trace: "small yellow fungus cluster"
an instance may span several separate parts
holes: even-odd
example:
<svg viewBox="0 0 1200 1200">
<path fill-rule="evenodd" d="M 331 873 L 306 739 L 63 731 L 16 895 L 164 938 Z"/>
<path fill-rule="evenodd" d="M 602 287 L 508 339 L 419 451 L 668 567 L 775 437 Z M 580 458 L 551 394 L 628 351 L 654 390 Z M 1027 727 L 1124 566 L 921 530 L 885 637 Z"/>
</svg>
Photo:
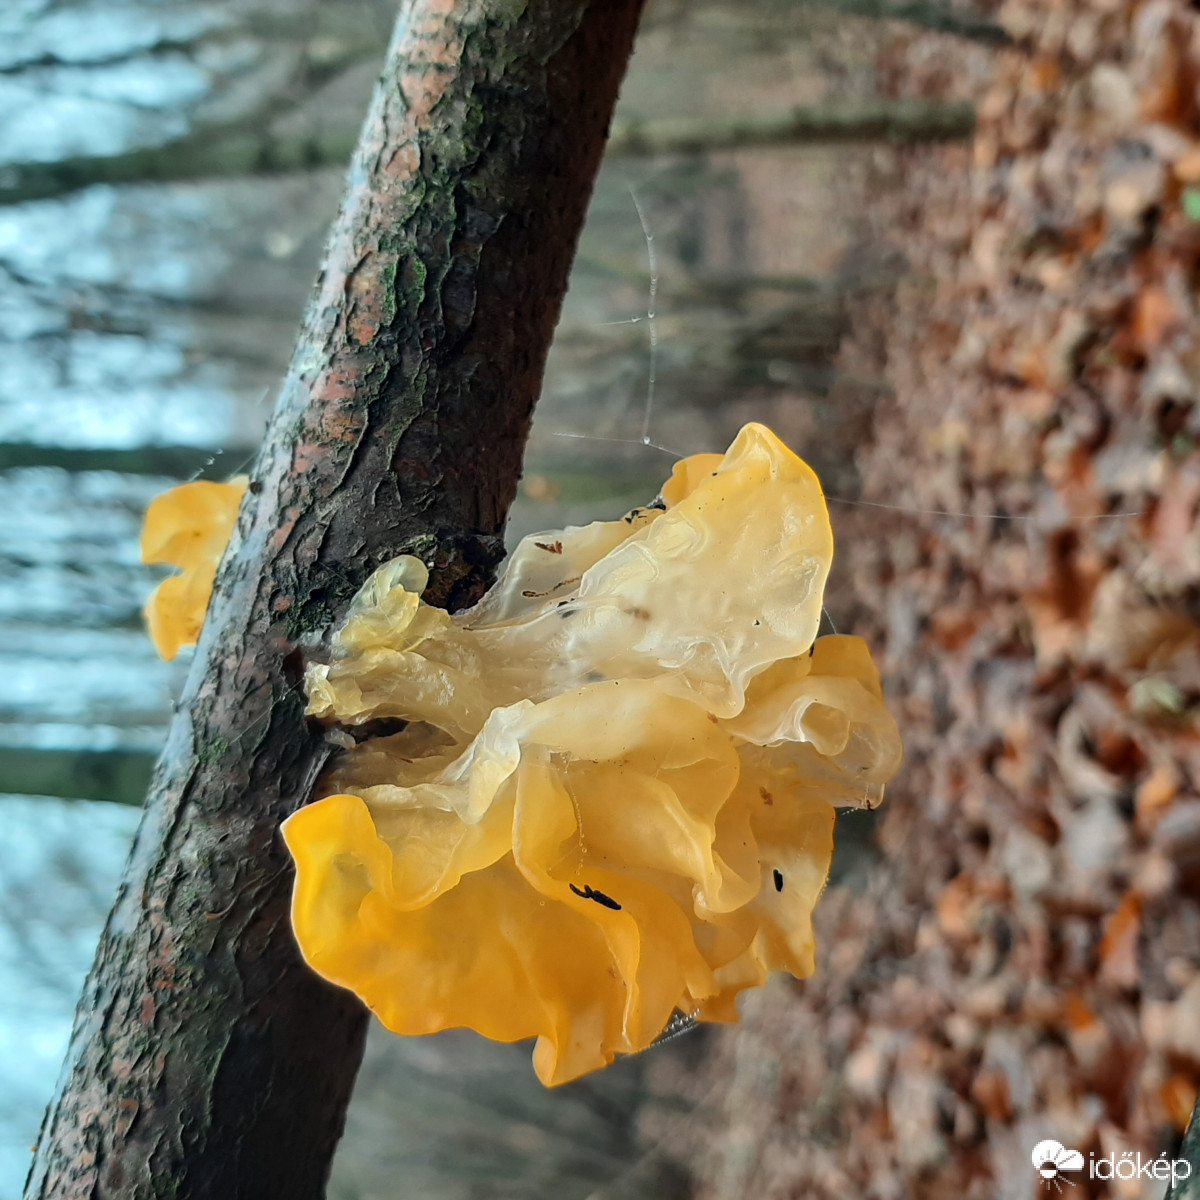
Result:
<svg viewBox="0 0 1200 1200">
<path fill-rule="evenodd" d="M 657 505 L 605 522 L 525 538 L 500 581 L 474 609 L 452 616 L 421 602 L 427 568 L 410 556 L 385 564 L 366 583 L 332 640 L 332 660 L 308 669 L 309 712 L 338 727 L 347 749 L 321 783 L 326 796 L 289 817 L 283 831 L 297 868 L 292 921 L 304 957 L 322 976 L 354 990 L 391 1030 L 411 1035 L 464 1025 L 503 1042 L 537 1036 L 533 1066 L 544 1084 L 560 1084 L 652 1043 L 677 1009 L 708 1021 L 736 1021 L 735 997 L 779 968 L 801 977 L 814 970 L 812 911 L 825 882 L 832 852 L 834 805 L 872 806 L 900 762 L 900 743 L 866 645 L 852 636 L 816 637 L 833 542 L 816 475 L 763 426 L 747 425 L 725 455 L 699 455 L 678 464 Z"/>
<path fill-rule="evenodd" d="M 193 481 L 176 487 L 156 497 L 146 511 L 141 540 L 141 557 L 145 563 L 169 563 L 183 569 L 181 574 L 168 577 L 159 584 L 145 605 L 145 616 L 151 638 L 160 657 L 173 660 L 181 646 L 195 643 L 199 635 L 219 562 L 233 530 L 241 499 L 249 481 L 243 476 L 227 482 Z"/>
</svg>

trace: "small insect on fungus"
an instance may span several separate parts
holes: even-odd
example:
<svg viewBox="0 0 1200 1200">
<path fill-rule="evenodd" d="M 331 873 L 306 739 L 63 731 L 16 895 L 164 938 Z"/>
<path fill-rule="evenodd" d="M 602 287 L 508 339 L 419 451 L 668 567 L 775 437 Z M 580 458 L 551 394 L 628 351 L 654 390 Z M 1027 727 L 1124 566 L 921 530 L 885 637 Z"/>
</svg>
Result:
<svg viewBox="0 0 1200 1200">
<path fill-rule="evenodd" d="M 593 900 L 597 903 L 615 911 L 620 911 L 622 907 L 619 903 L 601 891 L 594 889 L 588 884 L 581 889 L 571 882 L 569 889 L 575 894 L 583 898 Z"/>
</svg>

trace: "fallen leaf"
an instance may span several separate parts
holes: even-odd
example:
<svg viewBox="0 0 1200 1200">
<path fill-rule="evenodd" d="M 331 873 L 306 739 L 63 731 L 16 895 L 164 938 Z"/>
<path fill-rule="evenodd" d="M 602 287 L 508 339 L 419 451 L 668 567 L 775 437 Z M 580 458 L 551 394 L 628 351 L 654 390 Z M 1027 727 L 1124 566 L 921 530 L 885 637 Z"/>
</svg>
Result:
<svg viewBox="0 0 1200 1200">
<path fill-rule="evenodd" d="M 1115 911 L 1106 919 L 1099 949 L 1101 981 L 1115 987 L 1132 990 L 1138 983 L 1137 951 L 1142 899 L 1136 889 L 1130 889 L 1123 897 Z"/>
</svg>

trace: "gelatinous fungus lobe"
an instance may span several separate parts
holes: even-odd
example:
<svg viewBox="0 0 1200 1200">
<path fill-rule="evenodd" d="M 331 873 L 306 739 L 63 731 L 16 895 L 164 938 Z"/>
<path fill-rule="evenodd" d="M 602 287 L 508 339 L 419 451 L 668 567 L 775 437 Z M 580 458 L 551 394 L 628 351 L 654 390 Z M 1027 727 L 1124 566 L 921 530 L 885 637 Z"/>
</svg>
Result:
<svg viewBox="0 0 1200 1200">
<path fill-rule="evenodd" d="M 228 482 L 194 481 L 175 487 L 153 499 L 146 512 L 141 539 L 141 557 L 145 563 L 169 563 L 182 569 L 180 574 L 169 576 L 158 585 L 145 606 L 145 617 L 154 646 L 163 659 L 173 659 L 181 647 L 197 641 L 211 593 L 217 567 L 233 530 L 242 497 L 248 483 L 246 477 L 238 477 Z"/>
<path fill-rule="evenodd" d="M 289 818 L 283 831 L 297 868 L 292 921 L 304 957 L 323 976 L 356 992 L 391 1030 L 412 1035 L 462 1025 L 504 1042 L 535 1036 L 534 1067 L 545 1084 L 564 1082 L 650 1044 L 678 1010 L 712 1021 L 736 1021 L 736 996 L 780 969 L 804 977 L 814 966 L 812 913 L 829 871 L 836 805 L 874 805 L 900 762 L 899 732 L 883 704 L 876 668 L 860 638 L 816 636 L 833 543 L 823 496 L 812 470 L 761 425 L 746 425 L 725 454 L 696 456 L 677 465 L 657 505 L 618 520 L 536 534 L 519 544 L 498 584 L 471 610 L 452 616 L 421 601 L 428 573 L 417 558 L 396 558 L 372 575 L 331 640 L 329 661 L 308 666 L 309 713 L 358 736 L 321 780 L 317 800 Z"/>
</svg>

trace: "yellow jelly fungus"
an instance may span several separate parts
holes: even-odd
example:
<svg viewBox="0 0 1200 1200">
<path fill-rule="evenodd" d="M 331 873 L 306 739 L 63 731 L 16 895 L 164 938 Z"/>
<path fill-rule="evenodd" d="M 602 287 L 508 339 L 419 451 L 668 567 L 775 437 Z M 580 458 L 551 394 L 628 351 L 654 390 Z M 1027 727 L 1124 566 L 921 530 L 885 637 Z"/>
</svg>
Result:
<svg viewBox="0 0 1200 1200">
<path fill-rule="evenodd" d="M 718 469 L 724 456 L 716 453 L 700 453 L 681 459 L 675 464 L 671 475 L 661 490 L 662 499 L 669 506 L 673 506 L 693 491 L 703 479 Z"/>
<path fill-rule="evenodd" d="M 173 660 L 180 647 L 197 641 L 211 593 L 217 567 L 234 527 L 240 502 L 248 482 L 245 476 L 227 482 L 193 481 L 176 487 L 156 497 L 146 510 L 141 539 L 141 557 L 145 563 L 171 563 L 183 571 L 162 581 L 149 598 L 144 611 L 151 638 L 160 657 Z"/>
<path fill-rule="evenodd" d="M 354 990 L 392 1031 L 413 1035 L 463 1025 L 502 1042 L 537 1037 L 533 1065 L 544 1084 L 565 1082 L 651 1044 L 677 1009 L 706 1021 L 736 1021 L 736 995 L 780 968 L 802 978 L 814 969 L 812 913 L 829 871 L 836 805 L 873 806 L 900 762 L 900 742 L 866 644 L 848 636 L 816 637 L 833 544 L 824 500 L 815 474 L 763 426 L 746 425 L 725 455 L 702 455 L 678 464 L 659 504 L 611 521 L 530 536 L 517 547 L 502 578 L 474 609 L 452 616 L 420 601 L 428 572 L 416 558 L 396 558 L 371 576 L 333 637 L 331 660 L 307 669 L 309 712 L 345 730 L 387 718 L 399 732 L 365 737 L 337 759 L 317 790 L 325 796 L 285 821 L 284 836 L 297 866 L 292 922 L 305 959 L 325 978 Z"/>
</svg>

